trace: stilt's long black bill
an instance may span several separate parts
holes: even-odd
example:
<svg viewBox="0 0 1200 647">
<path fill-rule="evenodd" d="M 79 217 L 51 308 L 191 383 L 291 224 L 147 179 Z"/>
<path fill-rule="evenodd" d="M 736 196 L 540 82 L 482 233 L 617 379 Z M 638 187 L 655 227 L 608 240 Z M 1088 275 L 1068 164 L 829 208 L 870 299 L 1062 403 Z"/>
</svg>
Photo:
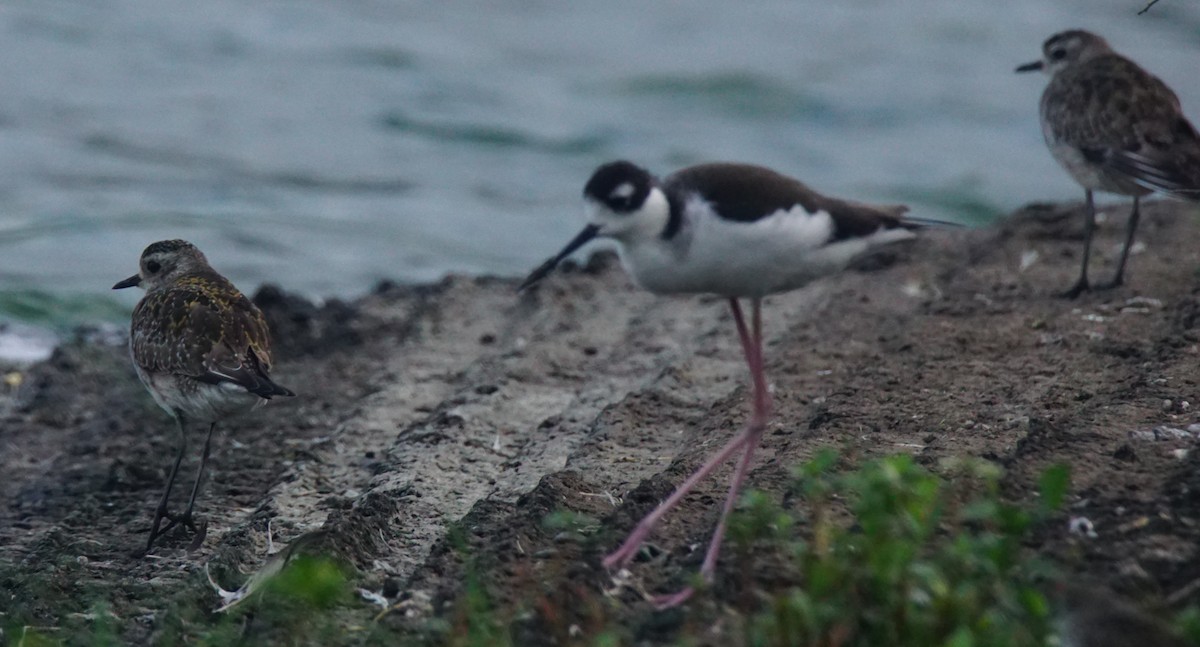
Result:
<svg viewBox="0 0 1200 647">
<path fill-rule="evenodd" d="M 1043 61 L 1036 61 L 1018 66 L 1015 71 L 1019 73 L 1043 70 Z"/>
<path fill-rule="evenodd" d="M 598 235 L 600 229 L 595 225 L 589 224 L 556 255 L 541 265 L 529 274 L 522 284 L 518 287 L 518 291 L 522 291 L 543 279 L 551 272 L 568 256 Z"/>
<path fill-rule="evenodd" d="M 141 279 L 139 275 L 134 275 L 117 283 L 111 288 L 115 290 L 123 289 L 140 285 Z"/>
</svg>

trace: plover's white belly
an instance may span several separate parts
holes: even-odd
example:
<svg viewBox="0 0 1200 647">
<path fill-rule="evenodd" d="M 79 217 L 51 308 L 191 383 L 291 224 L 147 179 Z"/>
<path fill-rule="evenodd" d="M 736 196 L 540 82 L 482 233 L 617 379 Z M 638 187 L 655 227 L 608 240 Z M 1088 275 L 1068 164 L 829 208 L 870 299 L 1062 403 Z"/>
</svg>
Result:
<svg viewBox="0 0 1200 647">
<path fill-rule="evenodd" d="M 762 296 L 798 288 L 818 278 L 844 269 L 850 262 L 873 246 L 912 237 L 912 233 L 902 229 L 882 230 L 866 237 L 852 238 L 830 243 L 834 228 L 831 218 L 824 212 L 809 214 L 799 207 L 751 222 L 734 222 L 722 220 L 711 214 L 693 220 L 690 227 L 673 240 L 636 241 L 623 244 L 621 252 L 624 265 L 639 285 L 655 293 L 710 293 L 732 297 Z"/>
<path fill-rule="evenodd" d="M 266 401 L 234 383 L 211 384 L 180 376 L 161 374 L 148 374 L 138 367 L 138 376 L 146 386 L 157 404 L 173 416 L 177 410 L 190 420 L 207 423 L 215 422 L 228 417 L 249 411 Z"/>
<path fill-rule="evenodd" d="M 1105 171 L 1101 165 L 1089 161 L 1076 146 L 1063 143 L 1056 143 L 1048 136 L 1047 143 L 1053 157 L 1078 183 L 1086 189 L 1108 192 L 1123 195 L 1143 195 L 1150 192 L 1132 181 Z"/>
</svg>

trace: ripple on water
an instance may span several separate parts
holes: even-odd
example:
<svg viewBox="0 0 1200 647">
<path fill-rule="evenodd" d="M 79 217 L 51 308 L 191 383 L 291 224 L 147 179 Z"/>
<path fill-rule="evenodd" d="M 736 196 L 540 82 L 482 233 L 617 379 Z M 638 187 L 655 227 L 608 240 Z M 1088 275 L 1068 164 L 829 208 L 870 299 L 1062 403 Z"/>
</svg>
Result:
<svg viewBox="0 0 1200 647">
<path fill-rule="evenodd" d="M 548 137 L 524 130 L 494 124 L 441 122 L 416 118 L 398 111 L 392 111 L 381 117 L 381 123 L 385 128 L 402 133 L 422 136 L 439 141 L 460 143 L 492 148 L 521 149 L 559 154 L 590 154 L 601 150 L 609 138 L 600 134 L 596 134 L 562 137 Z"/>
<path fill-rule="evenodd" d="M 635 77 L 616 84 L 617 93 L 632 98 L 660 99 L 678 105 L 687 105 L 714 110 L 728 116 L 777 119 L 793 118 L 822 119 L 833 118 L 837 110 L 831 103 L 819 97 L 801 92 L 791 85 L 759 74 L 744 72 L 719 72 L 707 74 L 685 75 L 651 75 Z"/>
<path fill-rule="evenodd" d="M 0 320 L 13 319 L 34 325 L 62 331 L 69 330 L 80 325 L 97 322 L 125 322 L 129 315 L 129 309 L 111 297 L 90 294 L 68 293 L 53 293 L 37 290 L 10 290 L 0 292 Z"/>
</svg>

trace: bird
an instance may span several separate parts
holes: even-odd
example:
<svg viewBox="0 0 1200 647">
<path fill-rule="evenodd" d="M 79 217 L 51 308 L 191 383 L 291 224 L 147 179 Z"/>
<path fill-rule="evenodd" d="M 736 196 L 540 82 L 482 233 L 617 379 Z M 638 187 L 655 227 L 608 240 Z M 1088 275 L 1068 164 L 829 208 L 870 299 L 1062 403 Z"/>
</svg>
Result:
<svg viewBox="0 0 1200 647">
<path fill-rule="evenodd" d="M 1042 71 L 1051 77 L 1040 99 L 1040 120 L 1045 141 L 1056 161 L 1085 189 L 1086 216 L 1082 265 L 1078 280 L 1060 296 L 1072 299 L 1089 290 L 1111 289 L 1123 284 L 1126 263 L 1138 224 L 1140 198 L 1155 192 L 1190 201 L 1200 200 L 1200 136 L 1184 114 L 1178 97 L 1164 82 L 1129 59 L 1114 51 L 1104 38 L 1087 31 L 1075 29 L 1054 34 L 1042 44 L 1042 59 L 1016 67 L 1017 72 Z M 1133 197 L 1132 210 L 1126 225 L 1125 240 L 1115 274 L 1110 281 L 1092 286 L 1088 279 L 1088 266 L 1095 219 L 1094 191 Z"/>
<path fill-rule="evenodd" d="M 261 311 L 226 278 L 211 267 L 202 251 L 185 240 L 165 240 L 149 244 L 141 254 L 138 273 L 114 284 L 114 290 L 141 286 L 146 292 L 133 311 L 130 330 L 130 351 L 136 373 L 157 404 L 174 418 L 180 437 L 180 445 L 154 516 L 145 552 L 152 551 L 155 540 L 179 524 L 195 529 L 192 513 L 209 453 L 214 429 L 219 421 L 253 409 L 276 396 L 295 396 L 294 392 L 274 382 L 269 375 L 271 364 L 269 327 Z M 177 517 L 167 512 L 171 490 L 187 448 L 188 426 L 196 423 L 209 425 L 200 463 L 185 512 Z M 163 518 L 171 522 L 160 529 Z"/>
<path fill-rule="evenodd" d="M 875 206 L 822 195 L 798 180 L 765 167 L 750 164 L 719 162 L 687 167 L 661 179 L 631 161 L 621 160 L 599 165 L 585 185 L 583 195 L 588 223 L 561 251 L 531 272 L 517 290 L 527 290 L 547 276 L 567 257 L 595 238 L 607 238 L 617 242 L 624 268 L 641 287 L 655 294 L 715 294 L 728 300 L 752 382 L 751 416 L 740 432 L 641 521 L 618 549 L 602 561 L 607 569 L 625 567 L 660 519 L 713 470 L 740 451 L 724 505 L 700 571 L 707 582 L 712 580 L 726 523 L 772 411 L 772 402 L 764 371 L 761 313 L 762 299 L 768 295 L 799 288 L 818 278 L 841 271 L 876 247 L 916 237 L 914 231 L 940 221 L 906 218 L 907 206 Z M 656 599 L 659 608 L 677 606 L 691 597 L 692 586 Z M 746 324 L 741 299 L 749 300 L 750 324 Z"/>
</svg>

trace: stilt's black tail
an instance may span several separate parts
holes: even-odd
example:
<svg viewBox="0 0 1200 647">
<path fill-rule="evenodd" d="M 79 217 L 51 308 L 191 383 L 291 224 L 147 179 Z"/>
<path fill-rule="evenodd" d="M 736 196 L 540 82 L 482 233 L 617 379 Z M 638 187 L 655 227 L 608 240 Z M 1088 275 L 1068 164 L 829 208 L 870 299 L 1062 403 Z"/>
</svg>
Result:
<svg viewBox="0 0 1200 647">
<path fill-rule="evenodd" d="M 967 226 L 962 223 L 959 223 L 931 218 L 904 216 L 901 220 L 903 226 L 909 229 L 940 228 L 963 228 Z"/>
</svg>

